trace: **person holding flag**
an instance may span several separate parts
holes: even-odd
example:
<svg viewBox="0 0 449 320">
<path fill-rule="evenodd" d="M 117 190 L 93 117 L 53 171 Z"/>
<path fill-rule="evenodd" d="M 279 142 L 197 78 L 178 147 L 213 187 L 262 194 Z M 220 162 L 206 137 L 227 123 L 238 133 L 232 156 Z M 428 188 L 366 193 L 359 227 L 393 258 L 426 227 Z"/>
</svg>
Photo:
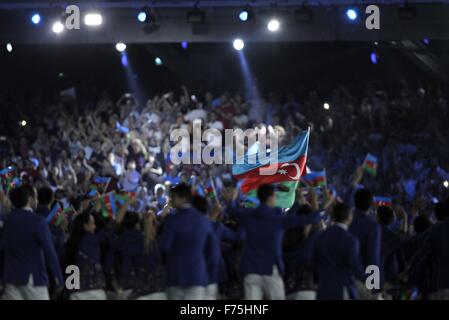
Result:
<svg viewBox="0 0 449 320">
<path fill-rule="evenodd" d="M 295 213 L 286 214 L 282 212 L 281 208 L 275 207 L 276 198 L 274 185 L 266 184 L 258 187 L 257 192 L 257 196 L 261 204 L 255 208 L 238 208 L 235 204 L 238 194 L 237 189 L 233 188 L 223 190 L 223 197 L 228 203 L 226 208 L 226 212 L 231 218 L 235 219 L 244 230 L 246 237 L 240 267 L 242 276 L 244 277 L 244 285 L 245 299 L 256 300 L 260 300 L 265 297 L 271 300 L 281 300 L 285 299 L 285 293 L 283 280 L 281 276 L 284 270 L 282 254 L 282 241 L 285 230 L 291 228 L 317 223 L 325 217 L 319 211 L 309 215 L 299 215 Z"/>
<path fill-rule="evenodd" d="M 175 209 L 174 212 L 167 215 L 162 224 L 162 231 L 160 239 L 160 247 L 162 255 L 165 260 L 167 279 L 167 295 L 169 300 L 200 300 L 205 298 L 206 291 L 206 287 L 209 283 L 210 279 L 208 272 L 210 268 L 218 263 L 218 258 L 214 249 L 215 236 L 211 221 L 192 206 L 192 200 L 191 187 L 185 183 L 181 183 L 173 186 L 170 192 L 170 202 Z"/>
<path fill-rule="evenodd" d="M 259 204 L 257 198 L 257 186 L 264 183 L 274 183 L 278 185 L 276 193 L 276 206 L 284 209 L 288 209 L 294 204 L 296 191 L 299 185 L 299 181 L 300 177 L 306 175 L 306 165 L 308 145 L 310 129 L 302 132 L 295 138 L 291 144 L 280 148 L 279 151 L 267 156 L 259 155 L 260 143 L 257 143 L 252 146 L 244 157 L 242 164 L 237 163 L 232 166 L 232 173 L 235 179 L 239 180 L 238 183 L 249 208 Z M 256 159 L 254 164 L 249 163 L 251 159 Z"/>
<path fill-rule="evenodd" d="M 56 222 L 59 216 L 59 223 L 49 223 L 49 228 L 52 235 L 52 239 L 59 259 L 62 257 L 62 253 L 65 241 L 65 234 L 64 230 L 67 225 L 67 221 L 62 213 L 62 210 L 58 210 L 61 212 L 57 216 L 55 222 Z M 36 213 L 46 219 L 50 216 L 54 219 L 57 212 L 52 213 L 51 206 L 54 201 L 54 194 L 50 187 L 43 187 L 38 190 L 38 205 L 36 211 Z M 53 207 L 53 210 L 56 210 L 60 209 L 60 205 L 57 201 Z"/>
<path fill-rule="evenodd" d="M 101 199 L 97 199 L 93 207 L 89 207 L 79 214 L 76 217 L 72 223 L 70 235 L 65 246 L 63 258 L 63 266 L 75 265 L 79 267 L 80 273 L 80 288 L 68 291 L 71 300 L 106 300 L 106 294 L 104 290 L 106 285 L 105 273 L 104 271 L 112 262 L 112 254 L 107 254 L 106 262 L 102 263 L 101 254 L 101 244 L 108 238 L 108 231 L 105 227 L 98 231 L 95 216 L 99 216 L 102 205 Z M 123 216 L 127 209 L 133 198 L 129 198 L 117 213 L 117 216 Z"/>
</svg>

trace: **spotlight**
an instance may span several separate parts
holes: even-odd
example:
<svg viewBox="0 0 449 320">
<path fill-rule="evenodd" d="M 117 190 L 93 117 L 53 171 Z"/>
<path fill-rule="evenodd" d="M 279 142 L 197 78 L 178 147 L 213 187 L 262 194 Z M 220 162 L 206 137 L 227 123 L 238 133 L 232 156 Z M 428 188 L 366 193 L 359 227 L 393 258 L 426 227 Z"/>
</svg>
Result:
<svg viewBox="0 0 449 320">
<path fill-rule="evenodd" d="M 374 52 L 373 51 L 370 55 L 370 59 L 373 64 L 377 64 L 377 54 Z"/>
<path fill-rule="evenodd" d="M 244 41 L 241 39 L 235 39 L 233 42 L 233 46 L 235 50 L 239 51 L 243 49 L 244 47 Z"/>
<path fill-rule="evenodd" d="M 143 11 L 142 11 L 138 13 L 137 17 L 138 21 L 143 22 L 145 22 L 147 17 L 147 14 Z"/>
<path fill-rule="evenodd" d="M 95 13 L 89 13 L 85 15 L 84 21 L 85 25 L 90 26 L 98 26 L 102 24 L 102 18 L 101 14 Z"/>
<path fill-rule="evenodd" d="M 240 12 L 239 15 L 239 19 L 244 22 L 248 20 L 249 16 L 249 15 L 248 11 L 244 10 Z"/>
<path fill-rule="evenodd" d="M 357 11 L 354 9 L 348 9 L 346 12 L 346 16 L 351 20 L 353 20 L 357 19 Z"/>
<path fill-rule="evenodd" d="M 323 105 L 323 107 L 325 110 L 329 110 L 330 108 L 330 107 L 329 103 L 325 102 Z"/>
<path fill-rule="evenodd" d="M 249 15 L 248 11 L 244 10 L 245 11 L 241 11 L 239 15 L 239 19 L 242 21 L 244 21 L 244 22 L 248 20 L 249 16 Z"/>
<path fill-rule="evenodd" d="M 25 127 L 27 124 L 26 120 L 21 120 L 19 123 L 20 126 Z"/>
<path fill-rule="evenodd" d="M 64 25 L 59 21 L 58 21 L 54 23 L 52 27 L 52 31 L 57 34 L 61 33 L 64 29 Z"/>
<path fill-rule="evenodd" d="M 428 38 L 424 38 L 423 41 L 424 44 L 429 45 L 430 44 L 430 40 Z"/>
<path fill-rule="evenodd" d="M 126 49 L 126 44 L 125 44 L 121 42 L 120 42 L 115 45 L 117 46 L 115 46 L 117 51 L 122 52 Z"/>
<path fill-rule="evenodd" d="M 193 24 L 204 24 L 205 20 L 205 12 L 201 10 L 196 8 L 188 12 L 187 13 L 187 22 Z"/>
<path fill-rule="evenodd" d="M 273 19 L 269 21 L 267 25 L 267 29 L 271 32 L 275 32 L 279 30 L 280 25 L 279 21 L 275 19 Z"/>
<path fill-rule="evenodd" d="M 12 43 L 7 43 L 6 45 L 6 49 L 8 52 L 12 52 L 13 48 L 11 44 Z"/>
<path fill-rule="evenodd" d="M 31 20 L 33 24 L 39 24 L 41 20 L 41 16 L 38 14 L 36 13 L 32 15 Z"/>
<path fill-rule="evenodd" d="M 188 43 L 185 41 L 184 40 L 181 44 L 181 46 L 183 49 L 187 49 L 188 47 Z"/>
<path fill-rule="evenodd" d="M 449 186 L 449 180 L 448 182 L 447 180 L 443 182 L 443 186 L 446 188 L 448 188 Z"/>
<path fill-rule="evenodd" d="M 154 60 L 155 65 L 157 66 L 161 66 L 163 64 L 162 60 L 158 57 L 157 56 Z"/>
</svg>

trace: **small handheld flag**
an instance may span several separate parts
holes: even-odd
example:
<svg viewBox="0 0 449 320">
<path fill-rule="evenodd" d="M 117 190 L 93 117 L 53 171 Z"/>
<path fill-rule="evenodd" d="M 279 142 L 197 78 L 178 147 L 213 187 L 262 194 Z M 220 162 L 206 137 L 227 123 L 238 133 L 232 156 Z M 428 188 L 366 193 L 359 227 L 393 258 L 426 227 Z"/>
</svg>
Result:
<svg viewBox="0 0 449 320">
<path fill-rule="evenodd" d="M 392 198 L 390 197 L 378 196 L 374 196 L 373 199 L 373 204 L 376 206 L 387 206 L 391 207 L 392 205 Z"/>
<path fill-rule="evenodd" d="M 115 216 L 118 210 L 116 204 L 116 199 L 113 191 L 104 195 L 100 198 L 101 210 L 102 216 L 105 218 L 113 219 Z"/>
<path fill-rule="evenodd" d="M 48 223 L 55 226 L 59 226 L 60 224 L 63 220 L 64 216 L 63 211 L 59 203 L 56 203 L 53 207 L 46 219 L 47 223 Z"/>
<path fill-rule="evenodd" d="M 205 189 L 205 193 L 207 198 L 215 199 L 217 197 L 216 195 L 216 191 L 212 178 L 208 178 L 210 179 L 207 182 L 207 184 Z"/>
<path fill-rule="evenodd" d="M 2 187 L 3 190 L 8 194 L 11 189 L 20 186 L 21 182 L 21 180 L 17 177 L 16 176 L 16 171 L 14 167 L 10 166 L 0 170 L 0 183 Z"/>
<path fill-rule="evenodd" d="M 304 180 L 309 186 L 314 187 L 324 187 L 327 185 L 326 178 L 326 172 L 327 171 L 324 170 L 316 172 L 311 172 L 307 173 L 307 175 L 303 177 Z"/>
<path fill-rule="evenodd" d="M 375 156 L 371 154 L 367 154 L 362 166 L 364 170 L 365 171 L 373 176 L 376 176 L 377 172 L 378 160 Z"/>
<path fill-rule="evenodd" d="M 108 187 L 111 180 L 111 178 L 109 177 L 105 177 L 97 176 L 93 178 L 93 181 L 92 188 L 100 189 L 103 193 L 106 192 Z"/>
<path fill-rule="evenodd" d="M 89 198 L 94 198 L 98 196 L 99 194 L 98 190 L 96 188 L 92 188 L 88 191 L 87 196 Z"/>
</svg>

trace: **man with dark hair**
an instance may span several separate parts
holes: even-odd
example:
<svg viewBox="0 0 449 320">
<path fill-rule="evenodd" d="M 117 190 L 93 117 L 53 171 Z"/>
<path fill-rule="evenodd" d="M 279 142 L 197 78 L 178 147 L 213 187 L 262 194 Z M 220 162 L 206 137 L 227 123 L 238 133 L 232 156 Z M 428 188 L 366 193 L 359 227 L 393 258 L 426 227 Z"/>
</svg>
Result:
<svg viewBox="0 0 449 320">
<path fill-rule="evenodd" d="M 241 262 L 241 272 L 244 279 L 244 284 L 245 298 L 252 300 L 259 300 L 265 297 L 272 300 L 281 300 L 285 299 L 285 295 L 284 284 L 281 276 L 284 268 L 282 254 L 282 243 L 284 230 L 291 228 L 302 226 L 319 222 L 324 217 L 318 212 L 308 215 L 298 215 L 293 212 L 286 214 L 283 213 L 281 208 L 275 208 L 275 188 L 271 185 L 261 185 L 257 192 L 260 203 L 258 207 L 249 209 L 241 208 L 237 208 L 233 203 L 228 205 L 226 211 L 229 216 L 237 220 L 245 232 L 245 242 Z M 226 200 L 235 202 L 238 193 L 236 189 L 231 189 L 223 192 L 223 196 Z"/>
<path fill-rule="evenodd" d="M 36 211 L 36 213 L 45 218 L 47 217 L 51 209 L 51 206 L 54 200 L 54 194 L 51 188 L 47 187 L 41 187 L 38 191 L 38 205 Z"/>
<path fill-rule="evenodd" d="M 358 189 L 354 195 L 354 203 L 355 209 L 353 215 L 353 220 L 348 230 L 357 237 L 360 245 L 360 255 L 362 266 L 366 269 L 369 265 L 380 267 L 381 259 L 381 227 L 367 214 L 372 204 L 373 198 L 372 193 L 367 189 Z M 356 169 L 351 186 L 350 191 L 346 197 L 346 202 L 350 201 L 347 196 L 352 196 L 353 192 L 363 177 L 363 170 L 361 166 Z M 370 297 L 362 297 L 367 299 Z"/>
<path fill-rule="evenodd" d="M 50 271 L 57 288 L 63 286 L 63 278 L 61 273 L 60 266 L 51 238 L 51 234 L 46 221 L 41 217 L 33 213 L 37 203 L 36 191 L 32 186 L 24 185 L 10 191 L 10 200 L 14 207 L 11 213 L 6 217 L 4 228 L 4 281 L 6 285 L 3 299 L 14 300 L 48 300 L 49 296 L 47 287 L 49 282 L 47 271 L 47 266 Z"/>
<path fill-rule="evenodd" d="M 51 207 L 54 201 L 54 194 L 51 188 L 47 187 L 41 187 L 38 191 L 38 204 L 36 209 L 36 213 L 40 216 L 46 219 L 49 214 L 51 210 Z M 65 241 L 65 234 L 63 229 L 63 225 L 68 222 L 64 220 L 64 222 L 57 226 L 53 225 L 48 225 L 51 232 L 53 241 L 57 255 L 59 259 L 62 257 L 62 253 Z"/>
<path fill-rule="evenodd" d="M 332 214 L 334 224 L 319 235 L 315 242 L 313 258 L 313 264 L 318 275 L 318 283 L 317 300 L 337 300 L 358 299 L 358 294 L 354 278 L 363 282 L 366 278 L 359 256 L 359 240 L 347 230 L 353 219 L 352 209 L 344 203 L 339 203 L 335 205 Z"/>
<path fill-rule="evenodd" d="M 405 266 L 404 256 L 402 252 L 402 240 L 400 236 L 391 230 L 391 225 L 395 218 L 395 214 L 391 207 L 385 206 L 380 206 L 377 210 L 377 219 L 382 229 L 381 236 L 381 263 L 380 267 L 381 277 L 381 288 L 387 283 L 397 285 L 399 285 L 398 280 L 398 276 Z"/>
<path fill-rule="evenodd" d="M 215 265 L 218 260 L 214 246 L 214 239 L 213 228 L 210 220 L 196 209 L 192 205 L 191 186 L 181 183 L 172 187 L 170 194 L 172 205 L 175 209 L 174 213 L 167 216 L 163 223 L 163 228 L 160 240 L 160 248 L 166 260 L 167 288 L 168 299 L 173 300 L 187 299 L 198 300 L 204 299 L 206 286 L 209 284 L 209 277 L 208 270 L 211 270 L 211 265 Z"/>
</svg>

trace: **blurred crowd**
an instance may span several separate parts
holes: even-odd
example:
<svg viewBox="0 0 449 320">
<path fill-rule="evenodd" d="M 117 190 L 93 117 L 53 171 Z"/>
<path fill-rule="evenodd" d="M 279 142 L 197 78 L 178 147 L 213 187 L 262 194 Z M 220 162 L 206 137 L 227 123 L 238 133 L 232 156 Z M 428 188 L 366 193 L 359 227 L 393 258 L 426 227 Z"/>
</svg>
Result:
<svg viewBox="0 0 449 320">
<path fill-rule="evenodd" d="M 297 97 L 294 93 L 245 96 L 238 93 L 196 95 L 183 86 L 178 96 L 172 92 L 154 96 L 145 102 L 128 93 L 113 102 L 106 92 L 90 98 L 88 106 L 72 95 L 65 96 L 44 107 L 38 97 L 19 103 L 8 97 L 1 96 L 2 119 L 0 123 L 0 169 L 13 167 L 24 186 L 32 185 L 37 191 L 35 204 L 47 208 L 47 216 L 56 201 L 64 208 L 72 207 L 77 214 L 53 230 L 57 259 L 64 266 L 75 260 L 80 263 L 77 251 L 84 244 L 79 228 L 84 229 L 90 222 L 103 232 L 91 242 L 99 245 L 94 266 L 89 269 L 91 279 L 104 272 L 104 281 L 94 281 L 93 287 L 117 294 L 136 285 L 140 276 L 152 278 L 143 282 L 159 287 L 153 292 L 162 293 L 162 275 L 174 270 L 160 270 L 158 259 L 139 263 L 151 265 L 151 274 L 136 274 L 119 277 L 129 265 L 122 265 L 118 276 L 113 267 L 126 261 L 128 253 L 145 248 L 155 243 L 164 220 L 173 209 L 181 209 L 182 203 L 174 207 L 169 189 L 176 185 L 205 185 L 211 178 L 216 190 L 214 199 L 195 198 L 195 207 L 209 214 L 214 222 L 227 227 L 230 236 L 222 241 L 220 252 L 226 260 L 226 285 L 218 290 L 222 298 L 240 298 L 244 296 L 241 278 L 236 266 L 241 262 L 238 253 L 244 247 L 245 235 L 240 232 L 238 221 L 228 214 L 231 198 L 229 189 L 235 187 L 230 165 L 175 165 L 170 158 L 170 133 L 175 129 L 181 128 L 192 131 L 192 120 L 201 119 L 202 128 L 224 129 L 257 127 L 276 132 L 282 145 L 288 144 L 302 129 L 311 128 L 307 165 L 312 171 L 326 169 L 328 186 L 335 190 L 334 199 L 351 205 L 354 200 L 354 189 L 371 190 L 371 195 L 365 195 L 365 202 L 371 202 L 373 194 L 392 197 L 393 206 L 381 209 L 370 205 L 357 208 L 368 213 L 378 225 L 390 228 L 405 252 L 399 265 L 389 276 L 395 279 L 396 284 L 388 283 L 389 297 L 400 298 L 397 290 L 418 288 L 419 296 L 427 299 L 435 289 L 426 277 L 429 271 L 421 262 L 415 268 L 415 252 L 420 252 L 417 237 L 446 216 L 448 208 L 443 202 L 447 195 L 449 173 L 448 106 L 444 92 L 439 87 L 425 86 L 412 88 L 403 82 L 392 92 L 375 83 L 366 84 L 365 92 L 355 94 L 340 85 L 326 96 L 314 90 L 304 97 Z M 93 179 L 98 176 L 109 179 L 102 193 L 117 190 L 133 193 L 116 220 L 108 222 L 92 213 L 99 213 L 99 202 L 89 195 Z M 33 192 L 29 190 L 24 199 L 1 190 L 0 195 L 0 213 L 4 222 L 11 210 L 21 203 L 25 207 Z M 305 200 L 298 192 L 297 203 L 306 212 L 305 205 L 310 205 L 315 211 L 324 206 L 328 207 L 326 190 L 316 197 L 314 189 L 309 189 Z M 359 168 L 368 152 L 379 158 L 377 177 L 362 177 Z M 312 232 L 302 230 L 299 237 L 294 235 L 284 237 L 284 252 L 296 245 L 302 246 Z M 300 280 L 316 291 L 314 281 L 309 272 L 301 269 Z M 345 208 L 329 206 L 329 216 L 334 209 L 341 222 L 350 215 Z M 317 223 L 321 231 L 331 224 L 330 219 Z M 186 203 L 194 201 L 180 191 L 175 191 Z M 112 252 L 121 257 L 118 262 L 104 252 Z M 139 236 L 127 233 L 128 229 L 139 230 Z M 96 263 L 109 272 L 95 270 Z M 169 236 L 161 230 L 161 236 L 165 242 Z M 140 288 L 133 291 L 134 297 L 141 295 Z M 287 289 L 291 280 L 284 274 Z M 124 237 L 119 245 L 115 245 L 118 237 Z M 142 242 L 141 247 L 133 244 L 133 240 Z M 214 283 L 224 282 L 215 278 Z"/>
</svg>

